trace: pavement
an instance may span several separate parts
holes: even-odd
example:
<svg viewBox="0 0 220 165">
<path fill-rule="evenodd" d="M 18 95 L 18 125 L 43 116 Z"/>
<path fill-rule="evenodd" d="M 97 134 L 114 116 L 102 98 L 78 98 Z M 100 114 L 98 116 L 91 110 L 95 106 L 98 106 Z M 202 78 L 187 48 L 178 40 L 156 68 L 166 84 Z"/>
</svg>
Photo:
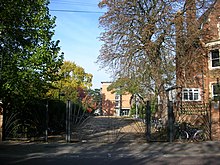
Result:
<svg viewBox="0 0 220 165">
<path fill-rule="evenodd" d="M 86 143 L 81 142 L 75 143 L 54 143 L 32 142 L 16 142 L 11 141 L 7 142 L 0 142 L 0 158 L 8 155 L 12 157 L 29 156 L 60 156 L 64 155 L 83 156 L 83 157 L 90 156 L 97 157 L 105 155 L 106 156 L 127 156 L 131 155 L 134 156 L 143 157 L 147 155 L 158 155 L 168 156 L 170 155 L 183 156 L 201 155 L 199 156 L 208 155 L 216 155 L 220 156 L 220 141 L 209 141 L 197 143 L 190 142 L 188 143 L 181 143 L 175 142 L 171 143 L 167 142 L 138 143 L 133 142 L 131 143 Z"/>
<path fill-rule="evenodd" d="M 137 143 L 139 142 L 125 143 L 120 142 L 118 143 L 89 143 L 85 142 L 71 143 L 59 143 L 55 142 L 51 143 L 37 142 L 21 142 L 7 141 L 5 142 L 0 142 L 0 162 L 9 162 L 9 160 L 17 160 L 17 164 L 19 159 L 25 159 L 48 158 L 52 159 L 60 157 L 64 158 L 81 159 L 89 159 L 94 158 L 98 159 L 105 158 L 113 158 L 117 159 L 122 158 L 136 158 L 140 159 L 145 158 L 162 158 L 167 159 L 175 157 L 185 159 L 183 158 L 198 157 L 202 158 L 205 157 L 211 157 L 220 158 L 220 141 L 209 141 L 196 143 L 194 142 L 183 143 L 175 142 L 171 143 L 167 142 Z M 181 164 L 176 162 L 175 164 Z M 12 162 L 7 164 L 13 164 Z"/>
</svg>

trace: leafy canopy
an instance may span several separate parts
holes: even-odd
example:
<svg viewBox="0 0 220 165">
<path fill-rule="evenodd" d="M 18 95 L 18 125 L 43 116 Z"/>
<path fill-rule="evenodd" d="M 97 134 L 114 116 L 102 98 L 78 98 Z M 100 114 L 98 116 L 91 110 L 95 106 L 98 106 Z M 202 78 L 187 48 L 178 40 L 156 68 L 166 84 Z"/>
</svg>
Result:
<svg viewBox="0 0 220 165">
<path fill-rule="evenodd" d="M 58 79 L 57 73 L 63 61 L 63 54 L 59 54 L 60 48 L 58 45 L 60 41 L 53 41 L 52 38 L 54 34 L 55 18 L 50 16 L 48 7 L 49 1 L 47 0 L 1 0 L 0 5 L 0 57 L 2 58 L 0 90 L 0 98 L 6 101 L 17 99 L 24 100 L 39 97 L 43 97 L 50 87 L 52 82 Z"/>
<path fill-rule="evenodd" d="M 53 86 L 57 89 L 51 89 L 48 93 L 48 95 L 50 95 L 55 98 L 59 98 L 65 100 L 70 100 L 76 103 L 76 102 L 80 102 L 83 100 L 81 99 L 85 97 L 85 91 L 87 91 L 92 85 L 92 74 L 88 73 L 86 73 L 84 69 L 82 67 L 78 66 L 73 62 L 69 61 L 64 61 L 64 62 L 60 69 L 58 74 L 61 78 L 61 79 L 53 83 Z M 60 97 L 62 93 L 63 97 Z"/>
</svg>

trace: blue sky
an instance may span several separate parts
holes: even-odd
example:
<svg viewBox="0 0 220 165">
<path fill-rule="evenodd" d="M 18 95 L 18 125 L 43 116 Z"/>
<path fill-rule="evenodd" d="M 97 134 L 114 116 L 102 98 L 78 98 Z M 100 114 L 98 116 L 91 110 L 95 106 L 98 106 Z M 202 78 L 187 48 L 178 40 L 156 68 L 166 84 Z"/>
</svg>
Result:
<svg viewBox="0 0 220 165">
<path fill-rule="evenodd" d="M 99 51 L 101 47 L 101 43 L 98 38 L 103 29 L 99 28 L 98 18 L 104 13 L 95 13 L 79 12 L 77 11 L 100 12 L 105 12 L 97 7 L 97 5 L 100 0 L 50 0 L 50 14 L 57 17 L 56 24 L 54 40 L 60 40 L 61 51 L 64 52 L 64 59 L 74 62 L 78 65 L 84 68 L 87 73 L 91 73 L 93 76 L 93 88 L 100 88 L 101 84 L 101 81 L 110 81 L 110 75 L 105 72 L 105 70 L 100 70 L 99 65 L 95 63 L 99 54 Z M 52 10 L 64 10 L 67 12 L 55 11 Z"/>
</svg>

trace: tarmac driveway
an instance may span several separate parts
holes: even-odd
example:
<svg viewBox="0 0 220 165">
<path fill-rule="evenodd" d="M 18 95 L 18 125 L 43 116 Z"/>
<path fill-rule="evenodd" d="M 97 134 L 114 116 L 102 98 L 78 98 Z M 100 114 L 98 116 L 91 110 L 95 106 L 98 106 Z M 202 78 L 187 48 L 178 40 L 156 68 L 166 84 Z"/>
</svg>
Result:
<svg viewBox="0 0 220 165">
<path fill-rule="evenodd" d="M 103 165 L 112 164 L 127 164 L 125 165 L 133 164 L 137 165 L 148 164 L 194 164 L 220 164 L 220 142 L 216 141 L 206 141 L 208 142 L 196 143 L 133 143 L 65 143 L 39 143 L 17 142 L 0 142 L 0 165 L 13 164 L 54 164 L 52 165 L 61 164 L 81 164 L 79 165 L 88 164 L 105 164 Z"/>
</svg>

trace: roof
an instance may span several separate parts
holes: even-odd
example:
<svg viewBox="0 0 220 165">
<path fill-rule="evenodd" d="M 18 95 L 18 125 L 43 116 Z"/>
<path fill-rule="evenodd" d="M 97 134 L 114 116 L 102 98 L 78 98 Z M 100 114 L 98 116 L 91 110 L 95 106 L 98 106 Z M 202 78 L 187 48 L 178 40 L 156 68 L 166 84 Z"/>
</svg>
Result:
<svg viewBox="0 0 220 165">
<path fill-rule="evenodd" d="M 101 84 L 108 83 L 113 83 L 110 81 L 105 81 L 101 82 Z"/>
</svg>

